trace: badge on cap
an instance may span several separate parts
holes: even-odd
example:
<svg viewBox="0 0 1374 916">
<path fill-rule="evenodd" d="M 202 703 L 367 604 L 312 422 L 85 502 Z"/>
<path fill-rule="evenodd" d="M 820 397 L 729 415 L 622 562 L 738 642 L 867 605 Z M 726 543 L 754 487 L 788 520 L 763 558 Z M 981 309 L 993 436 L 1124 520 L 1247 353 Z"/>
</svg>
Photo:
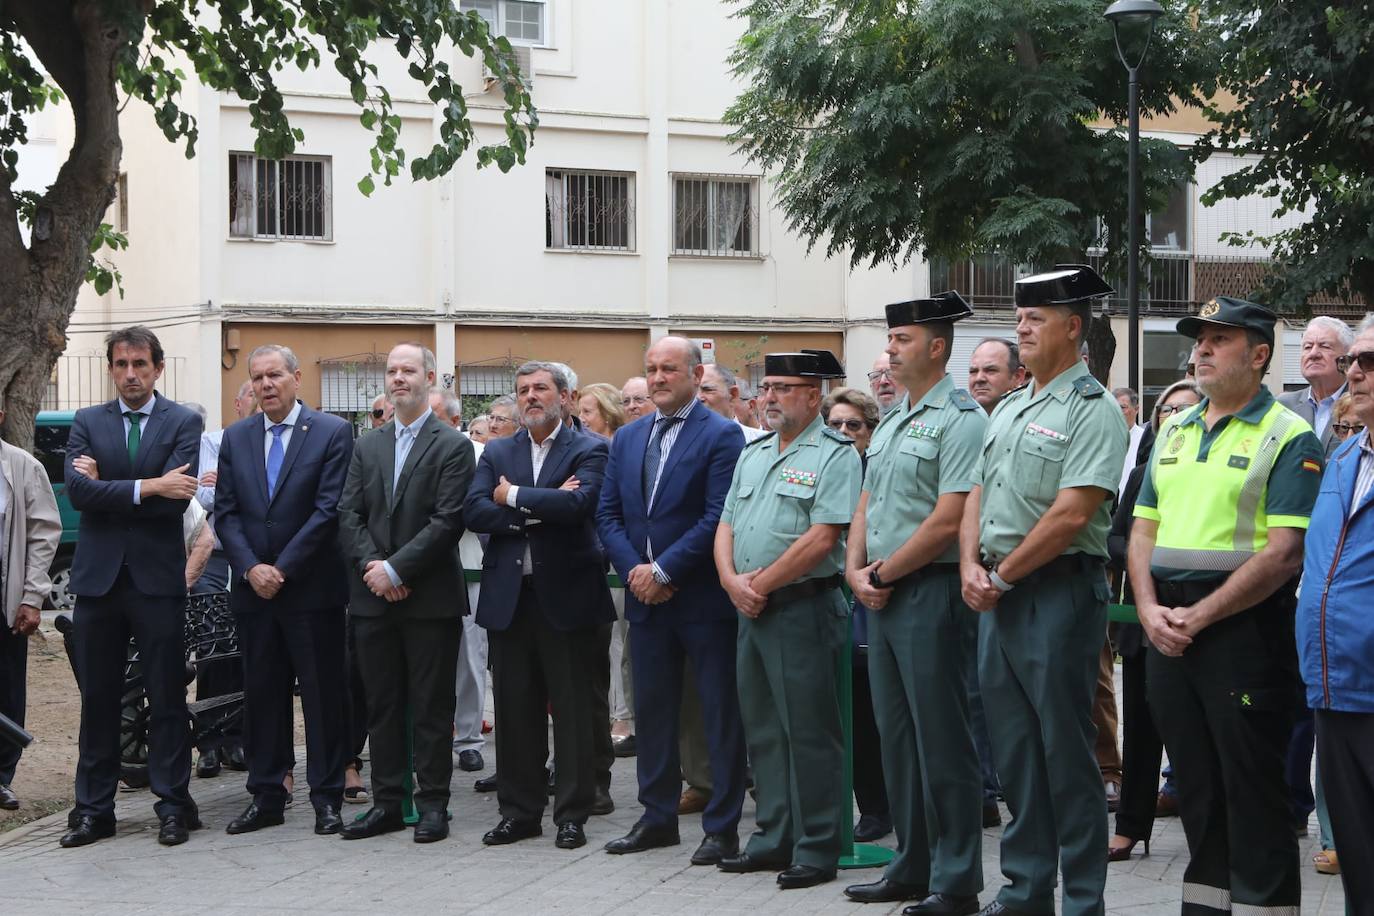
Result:
<svg viewBox="0 0 1374 916">
<path fill-rule="evenodd" d="M 1199 312 L 1199 317 L 1206 319 L 1214 316 L 1218 314 L 1220 310 L 1220 305 L 1214 298 L 1203 305 Z"/>
</svg>

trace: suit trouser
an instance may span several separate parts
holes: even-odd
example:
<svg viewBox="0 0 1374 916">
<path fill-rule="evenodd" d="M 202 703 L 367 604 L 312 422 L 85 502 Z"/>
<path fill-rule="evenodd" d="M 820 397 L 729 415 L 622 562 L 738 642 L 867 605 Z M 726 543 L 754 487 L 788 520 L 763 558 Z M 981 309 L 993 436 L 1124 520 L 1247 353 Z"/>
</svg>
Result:
<svg viewBox="0 0 1374 916">
<path fill-rule="evenodd" d="M 841 819 L 851 812 L 849 800 L 840 793 L 844 751 L 837 690 L 838 652 L 847 650 L 847 608 L 838 589 L 778 606 L 770 604 L 757 619 L 740 618 L 736 667 L 744 732 L 756 779 L 756 827 L 745 848 L 750 857 L 765 861 L 834 869 L 840 854 Z"/>
<path fill-rule="evenodd" d="M 26 703 L 26 677 L 28 636 L 16 635 L 4 622 L 4 615 L 0 612 L 0 712 L 20 726 L 24 726 Z M 0 741 L 0 785 L 8 785 L 12 783 L 21 753 L 19 746 Z"/>
<path fill-rule="evenodd" d="M 883 751 L 883 764 L 898 843 L 897 853 L 884 874 L 890 880 L 959 896 L 976 895 L 983 887 L 981 852 L 981 774 L 968 720 L 966 663 L 979 618 L 962 602 L 958 571 L 942 571 L 897 582 L 886 608 L 869 613 L 869 670 Z"/>
<path fill-rule="evenodd" d="M 1107 585 L 1101 564 L 1067 555 L 1018 582 L 980 622 L 980 678 L 996 763 L 1011 819 L 1003 834 L 1000 866 L 1009 883 L 996 898 L 1006 907 L 1025 913 L 1052 913 L 1057 851 L 1063 874 L 1063 914 L 1102 914 L 1107 848 L 1104 786 L 1093 752 L 1095 732 L 1091 717 L 1106 621 Z"/>
<path fill-rule="evenodd" d="M 1149 702 L 1172 763 L 1179 794 L 1179 810 L 1191 857 L 1183 878 L 1183 912 L 1203 914 L 1249 907 L 1298 907 L 1301 893 L 1297 842 L 1292 826 L 1284 761 L 1300 696 L 1294 632 L 1294 589 L 1290 582 L 1267 600 L 1202 630 L 1180 657 L 1167 657 L 1150 647 L 1147 658 Z M 1189 606 L 1217 587 L 1156 582 L 1158 597 L 1167 606 Z"/>
<path fill-rule="evenodd" d="M 265 811 L 280 812 L 288 799 L 283 780 L 295 763 L 293 683 L 299 683 L 307 746 L 306 771 L 312 805 L 318 810 L 323 805 L 341 806 L 343 798 L 344 769 L 348 759 L 349 721 L 345 660 L 345 611 L 340 607 L 280 612 L 275 608 L 236 613 L 245 695 L 245 749 L 248 766 L 246 789 Z"/>
<path fill-rule="evenodd" d="M 679 728 L 679 753 L 681 761 L 683 781 L 690 787 L 709 796 L 712 792 L 710 757 L 705 734 L 705 725 L 699 690 L 692 669 L 688 668 L 683 671 L 683 685 L 680 709 Z"/>
<path fill-rule="evenodd" d="M 346 614 L 345 625 L 345 666 L 347 670 L 348 738 L 346 765 L 352 765 L 360 774 L 362 769 L 361 755 L 368 740 L 368 719 L 366 690 L 359 667 L 357 651 L 355 617 Z"/>
<path fill-rule="evenodd" d="M 701 818 L 705 833 L 736 833 L 745 793 L 745 749 L 736 684 L 736 620 L 682 621 L 657 608 L 649 608 L 650 619 L 630 624 L 636 713 L 638 799 L 644 808 L 642 823 L 675 827 L 682 783 L 678 743 L 684 659 L 690 663 L 694 673 L 704 715 L 713 789 L 711 798 Z"/>
<path fill-rule="evenodd" d="M 464 616 L 462 647 L 458 661 L 455 690 L 456 698 L 453 744 L 454 753 L 469 750 L 481 751 L 487 742 L 481 733 L 486 699 L 488 643 L 486 630 L 476 623 L 475 614 Z M 469 608 L 478 607 L 479 587 L 478 583 L 469 583 L 468 588 Z"/>
<path fill-rule="evenodd" d="M 1138 653 L 1122 656 L 1123 769 L 1120 802 L 1116 817 L 1116 834 L 1133 839 L 1149 839 L 1152 833 L 1160 783 L 1159 779 L 1163 753 L 1163 743 L 1148 704 L 1146 685 L 1146 651 L 1143 645 Z"/>
<path fill-rule="evenodd" d="M 374 805 L 391 813 L 400 814 L 406 774 L 413 763 L 416 780 L 415 805 L 420 813 L 446 811 L 449 799 L 453 765 L 451 746 L 457 656 L 461 648 L 462 625 L 457 618 L 402 618 L 386 613 L 380 616 L 353 616 L 358 664 L 366 688 Z M 407 721 L 413 748 L 412 758 L 407 758 Z"/>
<path fill-rule="evenodd" d="M 970 729 L 978 756 L 983 788 L 982 797 L 984 805 L 996 805 L 1002 789 L 996 769 L 978 671 L 978 641 L 976 626 L 968 651 L 966 663 Z"/>
<path fill-rule="evenodd" d="M 1118 745 L 1118 712 L 1114 686 L 1114 651 L 1109 638 L 1105 634 L 1099 657 L 1099 666 L 1093 713 L 1093 722 L 1097 730 L 1094 752 L 1104 782 L 1113 782 L 1119 785 L 1123 777 L 1121 752 Z"/>
<path fill-rule="evenodd" d="M 599 660 L 608 667 L 609 623 L 566 631 L 553 628 L 539 607 L 536 593 L 527 581 L 521 588 L 517 606 L 508 629 L 489 631 L 496 719 L 495 740 L 498 760 L 497 789 L 501 817 L 524 821 L 540 821 L 547 805 L 548 715 L 552 707 L 555 765 L 554 824 L 585 824 L 595 796 L 598 755 L 595 726 L 609 739 L 608 723 L 595 703 L 595 691 L 601 689 L 601 704 L 606 704 L 606 682 L 591 671 Z"/>
<path fill-rule="evenodd" d="M 613 623 L 607 623 L 597 628 L 594 653 L 587 663 L 589 676 L 586 680 L 593 692 L 589 700 L 592 705 L 591 723 L 595 778 L 597 786 L 608 793 L 611 782 L 611 771 L 615 761 L 614 748 L 610 732 L 610 688 L 612 676 L 610 656 Z"/>
<path fill-rule="evenodd" d="M 235 659 L 215 659 L 197 665 L 196 688 L 197 701 L 244 691 L 242 661 Z M 204 595 L 228 591 L 230 571 L 225 553 L 221 550 L 214 550 L 211 555 L 201 576 L 190 589 L 191 595 Z M 240 747 L 242 743 L 242 723 L 230 727 L 223 735 L 211 738 L 200 745 L 201 752 Z"/>
<path fill-rule="evenodd" d="M 121 712 L 128 641 L 132 634 L 139 651 L 140 671 L 148 702 L 148 774 L 150 787 L 160 800 L 153 806 L 159 818 L 195 809 L 189 794 L 191 732 L 186 702 L 186 661 L 184 645 L 185 597 L 176 596 L 149 596 L 136 591 L 127 568 L 122 568 L 109 592 L 101 596 L 78 596 L 73 616 L 73 646 L 82 702 L 74 813 L 112 822 L 114 818 L 114 800 L 120 775 Z"/>
<path fill-rule="evenodd" d="M 1349 912 L 1355 916 L 1371 916 L 1374 912 L 1374 835 L 1369 826 L 1370 812 L 1374 812 L 1374 713 L 1358 713 L 1321 709 L 1316 711 L 1317 763 L 1324 792 L 1340 802 L 1329 810 L 1334 844 L 1339 853 L 1342 879 Z"/>
</svg>

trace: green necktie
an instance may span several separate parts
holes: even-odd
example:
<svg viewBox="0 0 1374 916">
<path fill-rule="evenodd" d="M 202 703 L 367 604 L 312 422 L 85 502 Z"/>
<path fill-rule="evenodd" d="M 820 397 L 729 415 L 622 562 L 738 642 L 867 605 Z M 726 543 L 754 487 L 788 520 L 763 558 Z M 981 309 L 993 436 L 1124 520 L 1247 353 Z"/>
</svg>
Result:
<svg viewBox="0 0 1374 916">
<path fill-rule="evenodd" d="M 131 465 L 135 463 L 141 440 L 140 423 L 143 414 L 133 411 L 125 411 L 124 416 L 129 420 L 129 428 L 127 442 L 128 452 Z"/>
</svg>

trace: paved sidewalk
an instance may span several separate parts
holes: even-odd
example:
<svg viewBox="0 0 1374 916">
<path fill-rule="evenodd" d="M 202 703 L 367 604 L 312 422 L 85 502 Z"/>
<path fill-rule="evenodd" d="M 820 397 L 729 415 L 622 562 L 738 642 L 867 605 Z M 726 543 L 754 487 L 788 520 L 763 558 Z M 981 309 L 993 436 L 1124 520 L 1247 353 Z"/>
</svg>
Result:
<svg viewBox="0 0 1374 916">
<path fill-rule="evenodd" d="M 554 848 L 551 828 L 540 838 L 502 847 L 483 847 L 479 837 L 499 820 L 494 795 L 472 792 L 473 775 L 455 771 L 452 838 L 426 847 L 412 843 L 409 832 L 355 842 L 313 835 L 313 815 L 301 780 L 286 825 L 234 838 L 223 827 L 247 804 L 241 773 L 191 781 L 206 827 L 183 846 L 167 850 L 156 843 L 156 823 L 147 791 L 120 794 L 118 837 L 78 850 L 61 850 L 56 841 L 65 828 L 65 813 L 53 816 L 0 836 L 0 888 L 4 912 L 32 916 L 55 914 L 184 914 L 195 911 L 266 914 L 355 913 L 592 914 L 765 913 L 899 913 L 902 906 L 851 905 L 840 894 L 844 884 L 877 879 L 877 870 L 844 871 L 837 882 L 804 891 L 779 891 L 771 873 L 734 876 L 690 865 L 687 860 L 701 836 L 699 815 L 682 819 L 682 846 L 630 856 L 608 856 L 600 846 L 627 831 L 640 814 L 635 798 L 633 760 L 618 760 L 612 783 L 617 812 L 588 822 L 588 846 L 571 852 Z M 1186 847 L 1177 817 L 1158 821 L 1150 856 L 1108 866 L 1107 912 L 1148 916 L 1178 913 Z M 1305 914 L 1342 914 L 1344 906 L 1339 878 L 1317 876 L 1309 865 L 1315 845 L 1315 821 L 1302 849 Z M 985 903 L 1002 883 L 996 866 L 1000 828 L 984 832 Z M 752 827 L 753 805 L 747 800 L 742 834 Z M 351 817 L 366 808 L 348 805 L 344 814 Z"/>
</svg>

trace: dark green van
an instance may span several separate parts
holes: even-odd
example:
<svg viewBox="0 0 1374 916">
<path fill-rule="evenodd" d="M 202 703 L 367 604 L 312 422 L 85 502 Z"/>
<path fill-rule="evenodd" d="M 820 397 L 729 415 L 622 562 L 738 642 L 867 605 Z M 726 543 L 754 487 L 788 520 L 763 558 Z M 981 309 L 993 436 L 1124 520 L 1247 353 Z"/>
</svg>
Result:
<svg viewBox="0 0 1374 916">
<path fill-rule="evenodd" d="M 74 597 L 69 593 L 70 569 L 77 539 L 80 513 L 73 508 L 65 492 L 64 464 L 69 434 L 74 420 L 75 411 L 41 411 L 36 415 L 33 452 L 46 471 L 58 503 L 63 528 L 58 550 L 51 568 L 52 587 L 48 607 L 69 612 L 74 607 Z"/>
</svg>

